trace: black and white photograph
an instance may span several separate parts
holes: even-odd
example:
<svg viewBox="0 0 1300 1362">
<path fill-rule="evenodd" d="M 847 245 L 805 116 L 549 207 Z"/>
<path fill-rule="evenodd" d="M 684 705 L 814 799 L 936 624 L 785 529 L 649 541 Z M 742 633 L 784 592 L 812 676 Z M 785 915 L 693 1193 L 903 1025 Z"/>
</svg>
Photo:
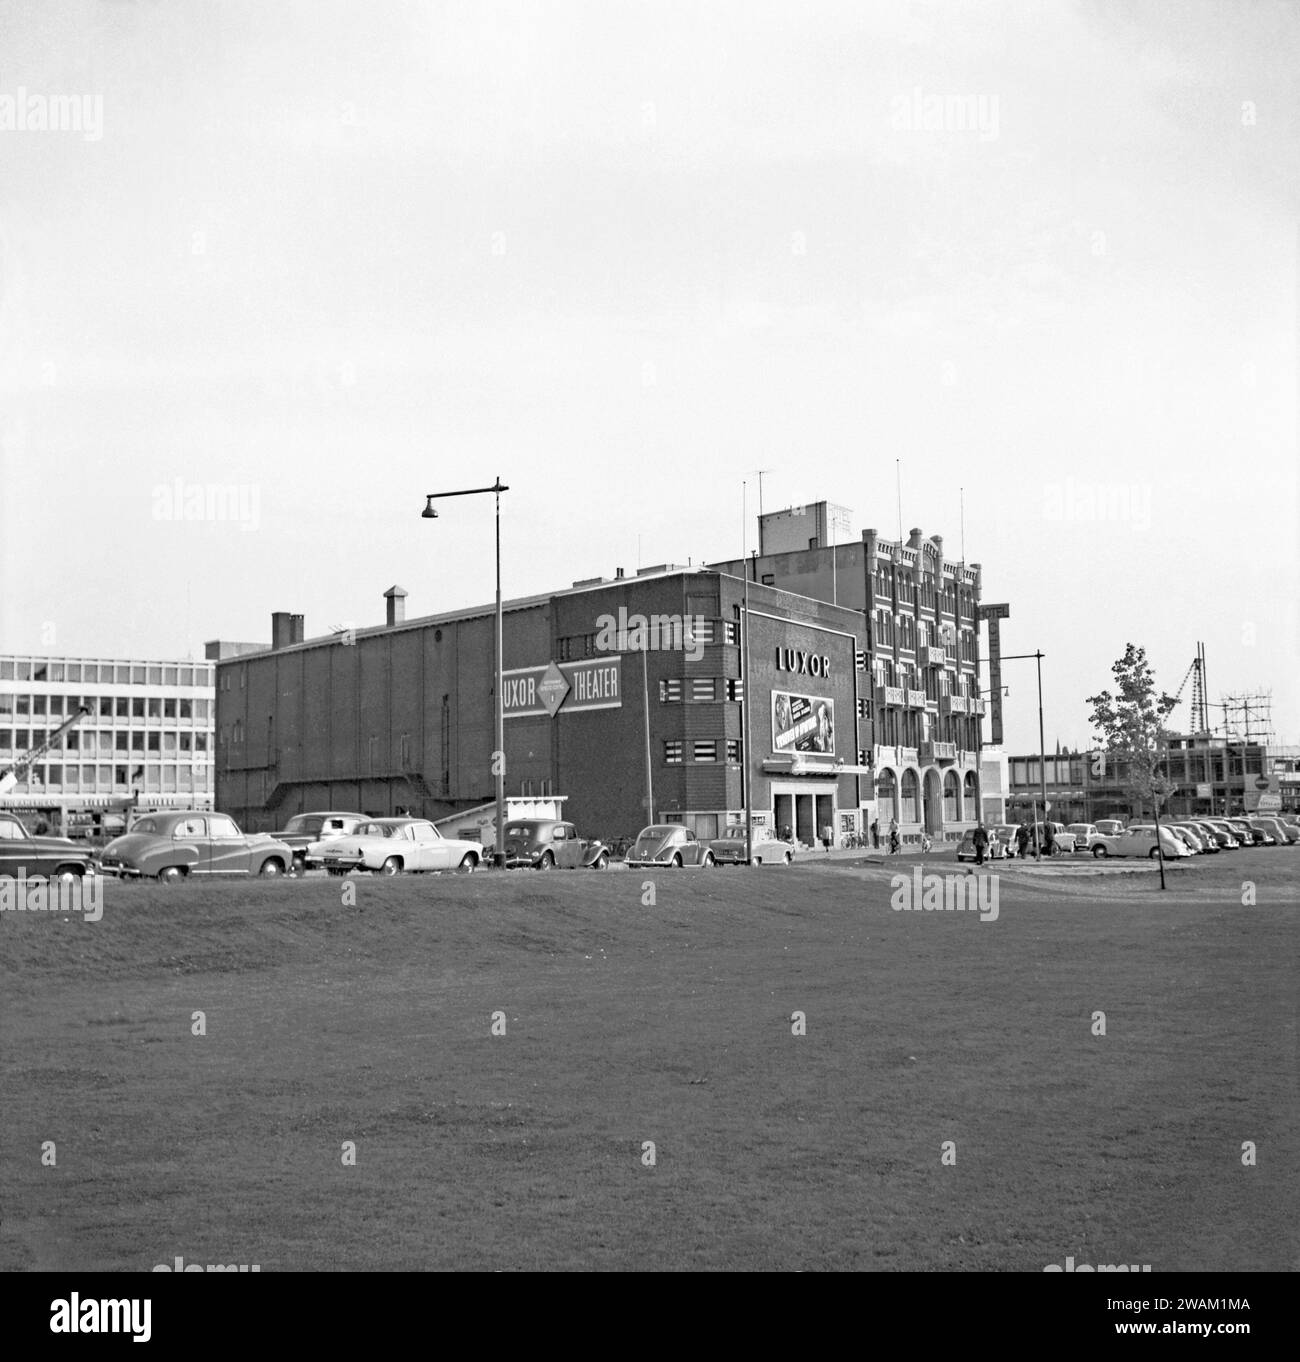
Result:
<svg viewBox="0 0 1300 1362">
<path fill-rule="evenodd" d="M 0 1271 L 46 1339 L 83 1332 L 182 1344 L 218 1297 L 175 1274 L 246 1274 L 203 1331 L 290 1274 L 328 1310 L 330 1273 L 362 1274 L 374 1310 L 396 1273 L 881 1273 L 921 1279 L 912 1319 L 934 1312 L 933 1280 L 1037 1274 L 1005 1297 L 1096 1337 L 1259 1333 L 1264 1275 L 1296 1271 L 1300 752 L 1300 507 L 1297 410 L 1300 202 L 1300 5 L 1274 0 L 2 0 L 0 14 Z"/>
</svg>

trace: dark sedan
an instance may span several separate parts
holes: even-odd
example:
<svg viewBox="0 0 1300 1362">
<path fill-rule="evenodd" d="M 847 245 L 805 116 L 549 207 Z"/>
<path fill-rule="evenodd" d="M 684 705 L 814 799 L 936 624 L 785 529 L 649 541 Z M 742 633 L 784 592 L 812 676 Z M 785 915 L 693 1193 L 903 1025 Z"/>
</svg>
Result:
<svg viewBox="0 0 1300 1362">
<path fill-rule="evenodd" d="M 19 819 L 10 814 L 0 814 L 0 876 L 10 878 L 40 876 L 58 878 L 73 876 L 94 875 L 95 867 L 93 852 L 65 838 L 44 835 L 33 836 Z"/>
<path fill-rule="evenodd" d="M 573 823 L 548 819 L 511 820 L 506 826 L 504 849 L 506 868 L 530 867 L 544 870 L 555 868 L 583 868 L 606 869 L 610 860 L 608 848 L 600 840 L 580 838 Z"/>
<path fill-rule="evenodd" d="M 251 875 L 274 876 L 287 872 L 293 863 L 292 848 L 267 834 L 245 835 L 228 815 L 194 810 L 151 814 L 137 820 L 128 833 L 109 842 L 99 859 L 102 872 L 124 878 L 154 877 L 168 884 L 190 878 L 222 878 Z"/>
</svg>

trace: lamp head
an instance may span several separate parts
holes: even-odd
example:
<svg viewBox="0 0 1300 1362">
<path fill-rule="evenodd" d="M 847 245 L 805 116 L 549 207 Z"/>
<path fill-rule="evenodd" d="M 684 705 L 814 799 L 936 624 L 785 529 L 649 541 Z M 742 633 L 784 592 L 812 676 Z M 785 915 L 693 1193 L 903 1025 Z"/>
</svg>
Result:
<svg viewBox="0 0 1300 1362">
<path fill-rule="evenodd" d="M 426 506 L 421 514 L 422 518 L 438 518 L 438 513 L 433 504 L 433 495 L 428 495 L 426 501 Z"/>
</svg>

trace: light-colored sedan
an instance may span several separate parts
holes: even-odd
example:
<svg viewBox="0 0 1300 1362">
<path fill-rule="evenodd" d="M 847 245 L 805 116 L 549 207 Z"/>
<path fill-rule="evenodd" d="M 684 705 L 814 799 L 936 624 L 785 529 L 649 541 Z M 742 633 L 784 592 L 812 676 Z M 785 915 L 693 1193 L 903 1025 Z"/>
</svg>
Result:
<svg viewBox="0 0 1300 1362">
<path fill-rule="evenodd" d="M 1074 835 L 1077 850 L 1090 852 L 1098 839 L 1103 835 L 1098 827 L 1091 823 L 1073 823 L 1068 825 L 1066 830 Z"/>
<path fill-rule="evenodd" d="M 753 829 L 750 859 L 746 861 L 746 839 L 744 827 L 733 831 L 729 835 L 710 841 L 709 846 L 718 865 L 769 864 L 790 865 L 796 853 L 793 844 L 778 837 L 770 828 L 758 827 Z"/>
<path fill-rule="evenodd" d="M 1167 860 L 1189 857 L 1193 854 L 1189 847 L 1166 827 L 1160 828 L 1160 849 L 1157 848 L 1155 827 L 1149 826 L 1132 826 L 1118 836 L 1104 837 L 1094 846 L 1092 854 L 1098 859 L 1139 857 L 1156 859 L 1162 853 Z"/>
<path fill-rule="evenodd" d="M 386 875 L 443 871 L 473 872 L 485 858 L 483 845 L 469 841 L 445 838 L 430 821 L 410 818 L 395 817 L 371 820 L 362 824 L 353 834 L 312 843 L 307 852 L 308 863 L 323 865 L 328 873 L 341 876 L 358 869 Z"/>
<path fill-rule="evenodd" d="M 631 868 L 658 866 L 675 869 L 684 867 L 713 868 L 718 863 L 709 845 L 698 840 L 694 831 L 680 824 L 649 825 L 641 831 L 626 858 L 626 865 Z"/>
</svg>

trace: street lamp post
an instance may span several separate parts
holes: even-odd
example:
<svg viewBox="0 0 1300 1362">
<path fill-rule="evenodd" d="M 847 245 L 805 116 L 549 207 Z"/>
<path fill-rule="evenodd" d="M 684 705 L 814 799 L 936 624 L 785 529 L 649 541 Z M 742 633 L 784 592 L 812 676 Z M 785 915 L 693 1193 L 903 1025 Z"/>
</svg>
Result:
<svg viewBox="0 0 1300 1362">
<path fill-rule="evenodd" d="M 498 869 L 504 868 L 505 786 L 503 658 L 503 621 L 500 558 L 500 494 L 510 489 L 502 484 L 498 475 L 492 486 L 479 488 L 426 494 L 426 506 L 421 514 L 423 518 L 437 518 L 438 513 L 432 504 L 434 500 L 449 497 L 490 493 L 495 495 L 495 567 L 496 577 L 495 610 L 495 748 L 493 766 L 495 775 L 496 809 L 494 863 Z"/>
<path fill-rule="evenodd" d="M 1017 655 L 1001 655 L 1002 660 L 1022 660 L 1033 658 L 1037 665 L 1038 705 L 1038 714 L 1040 734 L 1040 790 L 1042 802 L 1044 826 L 1046 822 L 1047 808 L 1045 770 L 1045 750 L 1041 674 L 1041 662 L 1044 656 L 1039 650 L 1033 654 Z M 1035 827 L 1035 859 L 1041 861 L 1043 837 L 1038 835 Z"/>
</svg>

